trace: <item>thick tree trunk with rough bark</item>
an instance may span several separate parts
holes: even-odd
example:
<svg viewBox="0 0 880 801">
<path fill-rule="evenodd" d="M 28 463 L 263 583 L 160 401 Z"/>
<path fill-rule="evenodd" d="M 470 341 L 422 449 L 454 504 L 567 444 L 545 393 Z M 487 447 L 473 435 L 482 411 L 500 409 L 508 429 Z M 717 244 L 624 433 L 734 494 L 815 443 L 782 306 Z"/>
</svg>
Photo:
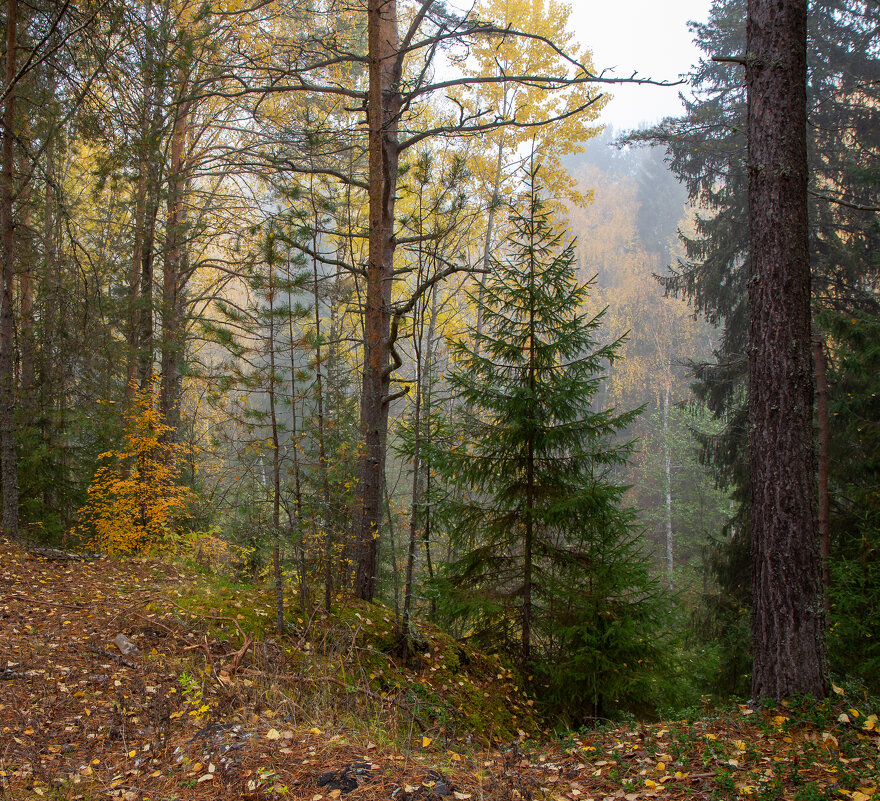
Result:
<svg viewBox="0 0 880 801">
<path fill-rule="evenodd" d="M 369 151 L 369 216 L 370 224 L 364 321 L 365 347 L 361 404 L 361 450 L 358 491 L 360 503 L 355 524 L 357 551 L 355 594 L 360 599 L 372 601 L 376 591 L 378 566 L 378 547 L 387 437 L 388 399 L 391 372 L 390 355 L 391 290 L 393 281 L 394 233 L 394 210 L 399 158 L 398 129 L 400 107 L 397 20 L 395 0 L 368 0 L 369 82 L 368 103 Z"/>
<path fill-rule="evenodd" d="M 748 92 L 749 252 L 749 430 L 753 584 L 753 699 L 780 699 L 800 693 L 821 697 L 827 692 L 818 542 L 814 503 L 812 386 L 806 142 L 806 0 L 748 0 L 746 75 Z"/>
<path fill-rule="evenodd" d="M 5 78 L 3 86 L 6 92 L 3 113 L 2 138 L 2 177 L 0 181 L 0 236 L 2 240 L 3 260 L 0 293 L 0 475 L 3 499 L 2 528 L 7 536 L 18 537 L 18 485 L 15 419 L 15 380 L 13 360 L 14 330 L 13 288 L 15 277 L 14 249 L 15 229 L 13 210 L 14 186 L 14 133 L 16 93 L 14 84 L 16 76 L 18 7 L 17 0 L 8 0 L 7 9 Z"/>
</svg>

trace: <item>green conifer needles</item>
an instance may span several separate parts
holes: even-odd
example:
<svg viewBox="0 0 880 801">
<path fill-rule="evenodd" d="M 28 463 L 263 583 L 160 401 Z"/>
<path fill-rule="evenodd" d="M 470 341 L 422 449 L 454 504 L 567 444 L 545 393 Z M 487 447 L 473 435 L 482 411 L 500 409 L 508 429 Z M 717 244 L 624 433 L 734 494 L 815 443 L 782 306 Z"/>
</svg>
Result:
<svg viewBox="0 0 880 801">
<path fill-rule="evenodd" d="M 450 381 L 466 419 L 461 440 L 438 461 L 450 486 L 444 510 L 455 554 L 445 578 L 445 612 L 464 621 L 466 632 L 483 645 L 507 652 L 542 685 L 536 688 L 549 703 L 580 719 L 645 700 L 648 665 L 657 647 L 648 640 L 657 615 L 657 586 L 650 578 L 629 511 L 620 507 L 625 488 L 614 483 L 614 469 L 628 458 L 630 444 L 619 444 L 620 434 L 641 410 L 620 413 L 592 408 L 606 369 L 616 359 L 621 339 L 602 346 L 596 341 L 602 316 L 583 313 L 589 286 L 576 281 L 574 243 L 565 244 L 540 196 L 536 170 L 532 171 L 521 205 L 511 216 L 512 232 L 505 245 L 506 259 L 494 261 L 480 300 L 483 328 L 451 344 L 455 365 Z"/>
</svg>

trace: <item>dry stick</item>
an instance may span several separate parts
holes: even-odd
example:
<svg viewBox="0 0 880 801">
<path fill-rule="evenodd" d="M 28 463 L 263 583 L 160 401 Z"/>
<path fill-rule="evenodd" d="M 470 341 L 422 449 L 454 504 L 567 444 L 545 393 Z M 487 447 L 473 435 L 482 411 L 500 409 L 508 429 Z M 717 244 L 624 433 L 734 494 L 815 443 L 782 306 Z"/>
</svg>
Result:
<svg viewBox="0 0 880 801">
<path fill-rule="evenodd" d="M 243 658 L 247 651 L 253 643 L 253 638 L 248 637 L 245 641 L 243 645 L 233 656 L 232 660 L 228 665 L 221 667 L 221 672 L 225 670 L 229 675 L 237 671 Z"/>
<path fill-rule="evenodd" d="M 194 612 L 183 607 L 170 599 L 163 599 L 165 600 L 186 614 L 205 619 L 221 621 L 232 623 L 244 641 L 250 638 L 246 635 L 243 631 L 237 621 L 233 618 L 225 616 L 208 615 L 208 614 Z"/>
<path fill-rule="evenodd" d="M 170 635 L 179 639 L 184 639 L 183 635 L 179 634 L 169 627 L 152 618 L 151 618 L 141 613 L 134 612 L 135 616 L 147 621 L 151 625 L 161 629 L 168 633 Z"/>
<path fill-rule="evenodd" d="M 60 561 L 86 561 L 87 557 L 83 555 L 71 553 L 52 548 L 34 548 L 30 552 L 46 559 Z"/>
<path fill-rule="evenodd" d="M 185 613 L 212 620 L 231 622 L 237 629 L 244 642 L 241 648 L 232 654 L 232 661 L 227 665 L 220 668 L 230 674 L 236 671 L 240 666 L 241 661 L 254 641 L 252 637 L 244 633 L 237 621 L 232 617 L 208 615 L 192 612 L 170 600 L 166 599 L 170 603 Z M 192 650 L 200 648 L 206 651 L 212 672 L 216 674 L 211 653 L 207 644 L 207 635 L 205 635 L 205 643 L 185 647 L 184 650 Z M 215 676 L 220 684 L 219 679 Z"/>
<path fill-rule="evenodd" d="M 199 650 L 203 650 L 211 667 L 212 672 L 214 671 L 213 658 L 208 643 L 207 636 L 206 634 L 204 643 L 198 643 L 184 647 L 183 651 Z"/>
<path fill-rule="evenodd" d="M 4 593 L 5 597 L 14 598 L 30 603 L 64 608 L 79 611 L 83 611 L 89 608 L 88 606 L 77 606 L 63 603 L 31 598 L 26 596 L 20 595 L 16 593 Z"/>
<path fill-rule="evenodd" d="M 246 634 L 234 618 L 223 616 L 209 615 L 201 613 L 196 613 L 186 609 L 172 600 L 166 598 L 165 600 L 186 614 L 206 619 L 232 623 L 244 641 L 243 645 L 233 656 L 232 663 L 220 669 L 230 674 L 238 670 L 241 661 L 247 651 L 253 643 L 253 638 Z M 206 643 L 187 647 L 183 650 L 192 650 L 196 648 L 204 648 L 208 656 L 208 660 L 211 667 L 211 675 L 220 687 L 226 689 L 214 666 L 210 651 L 207 645 L 207 635 Z"/>
<path fill-rule="evenodd" d="M 312 612 L 310 616 L 302 633 L 299 638 L 299 642 L 300 646 L 305 642 L 314 620 L 319 610 L 319 607 L 315 607 Z"/>
<path fill-rule="evenodd" d="M 85 650 L 113 660 L 124 665 L 138 670 L 141 666 L 134 662 L 124 657 L 96 647 L 92 645 L 87 645 Z"/>
</svg>

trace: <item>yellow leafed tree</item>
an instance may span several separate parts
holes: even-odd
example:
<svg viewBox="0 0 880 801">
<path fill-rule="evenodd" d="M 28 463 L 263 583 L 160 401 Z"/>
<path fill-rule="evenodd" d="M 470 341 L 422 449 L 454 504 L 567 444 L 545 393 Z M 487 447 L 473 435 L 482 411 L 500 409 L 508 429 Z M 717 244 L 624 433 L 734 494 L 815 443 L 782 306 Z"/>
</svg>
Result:
<svg viewBox="0 0 880 801">
<path fill-rule="evenodd" d="M 597 120 L 609 97 L 590 82 L 567 87 L 550 81 L 539 85 L 508 80 L 477 83 L 472 92 L 461 97 L 460 101 L 470 112 L 486 119 L 515 118 L 518 125 L 489 131 L 470 144 L 473 168 L 489 197 L 510 195 L 519 183 L 515 178 L 525 160 L 534 155 L 541 164 L 543 179 L 548 186 L 553 200 L 565 199 L 582 206 L 590 200 L 591 192 L 580 190 L 561 164 L 562 156 L 584 152 L 584 142 L 603 131 Z M 462 69 L 469 76 L 484 79 L 494 75 L 528 75 L 567 76 L 573 68 L 572 61 L 562 58 L 549 40 L 594 74 L 591 52 L 577 43 L 575 35 L 568 29 L 571 7 L 569 0 L 483 0 L 476 7 L 477 15 L 502 27 L 521 30 L 540 38 L 524 40 L 519 36 L 495 37 L 475 42 Z M 550 124 L 538 124 L 545 119 L 554 119 Z"/>
<path fill-rule="evenodd" d="M 107 553 L 135 553 L 165 545 L 171 540 L 176 523 L 187 516 L 187 509 L 194 496 L 189 488 L 179 483 L 181 468 L 187 447 L 168 441 L 167 435 L 171 430 L 156 407 L 153 389 L 136 393 L 131 407 L 123 416 L 125 426 L 123 449 L 100 454 L 98 466 L 88 491 L 88 500 L 79 512 L 79 533 L 94 546 Z"/>
</svg>

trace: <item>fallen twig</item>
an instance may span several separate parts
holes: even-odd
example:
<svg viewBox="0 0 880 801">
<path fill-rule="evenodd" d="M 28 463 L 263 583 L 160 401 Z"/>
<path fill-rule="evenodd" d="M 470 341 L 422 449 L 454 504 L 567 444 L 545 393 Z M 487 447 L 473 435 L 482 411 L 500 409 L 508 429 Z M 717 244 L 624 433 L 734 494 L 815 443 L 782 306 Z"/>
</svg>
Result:
<svg viewBox="0 0 880 801">
<path fill-rule="evenodd" d="M 164 624 L 146 615 L 134 611 L 135 616 L 138 617 L 147 622 L 152 626 L 154 626 L 166 632 L 170 635 L 179 639 L 185 639 L 182 634 L 176 632 L 172 629 Z"/>
<path fill-rule="evenodd" d="M 233 656 L 232 660 L 228 665 L 221 668 L 221 671 L 226 671 L 227 674 L 231 674 L 237 671 L 243 658 L 247 651 L 253 643 L 253 637 L 247 637 L 243 645 Z"/>
<path fill-rule="evenodd" d="M 86 557 L 85 555 L 72 553 L 53 548 L 43 547 L 32 548 L 30 552 L 47 559 L 61 561 L 85 561 L 89 558 L 97 558 L 95 557 Z"/>
<path fill-rule="evenodd" d="M 5 597 L 13 598 L 34 604 L 52 606 L 74 610 L 81 611 L 89 607 L 82 605 L 74 605 L 33 598 L 15 593 L 8 592 L 4 593 Z"/>
<path fill-rule="evenodd" d="M 96 647 L 92 645 L 86 645 L 86 650 L 96 654 L 113 660 L 119 663 L 132 668 L 139 669 L 140 665 L 122 656 Z"/>
<path fill-rule="evenodd" d="M 204 613 L 200 613 L 189 610 L 170 599 L 165 600 L 184 613 L 192 616 L 210 620 L 214 620 L 232 623 L 234 625 L 242 639 L 246 641 L 248 637 L 241 628 L 239 624 L 234 618 L 226 616 L 209 615 Z"/>
<path fill-rule="evenodd" d="M 0 671 L 0 681 L 13 679 L 20 678 L 28 678 L 24 673 L 18 672 L 7 668 Z"/>
</svg>

